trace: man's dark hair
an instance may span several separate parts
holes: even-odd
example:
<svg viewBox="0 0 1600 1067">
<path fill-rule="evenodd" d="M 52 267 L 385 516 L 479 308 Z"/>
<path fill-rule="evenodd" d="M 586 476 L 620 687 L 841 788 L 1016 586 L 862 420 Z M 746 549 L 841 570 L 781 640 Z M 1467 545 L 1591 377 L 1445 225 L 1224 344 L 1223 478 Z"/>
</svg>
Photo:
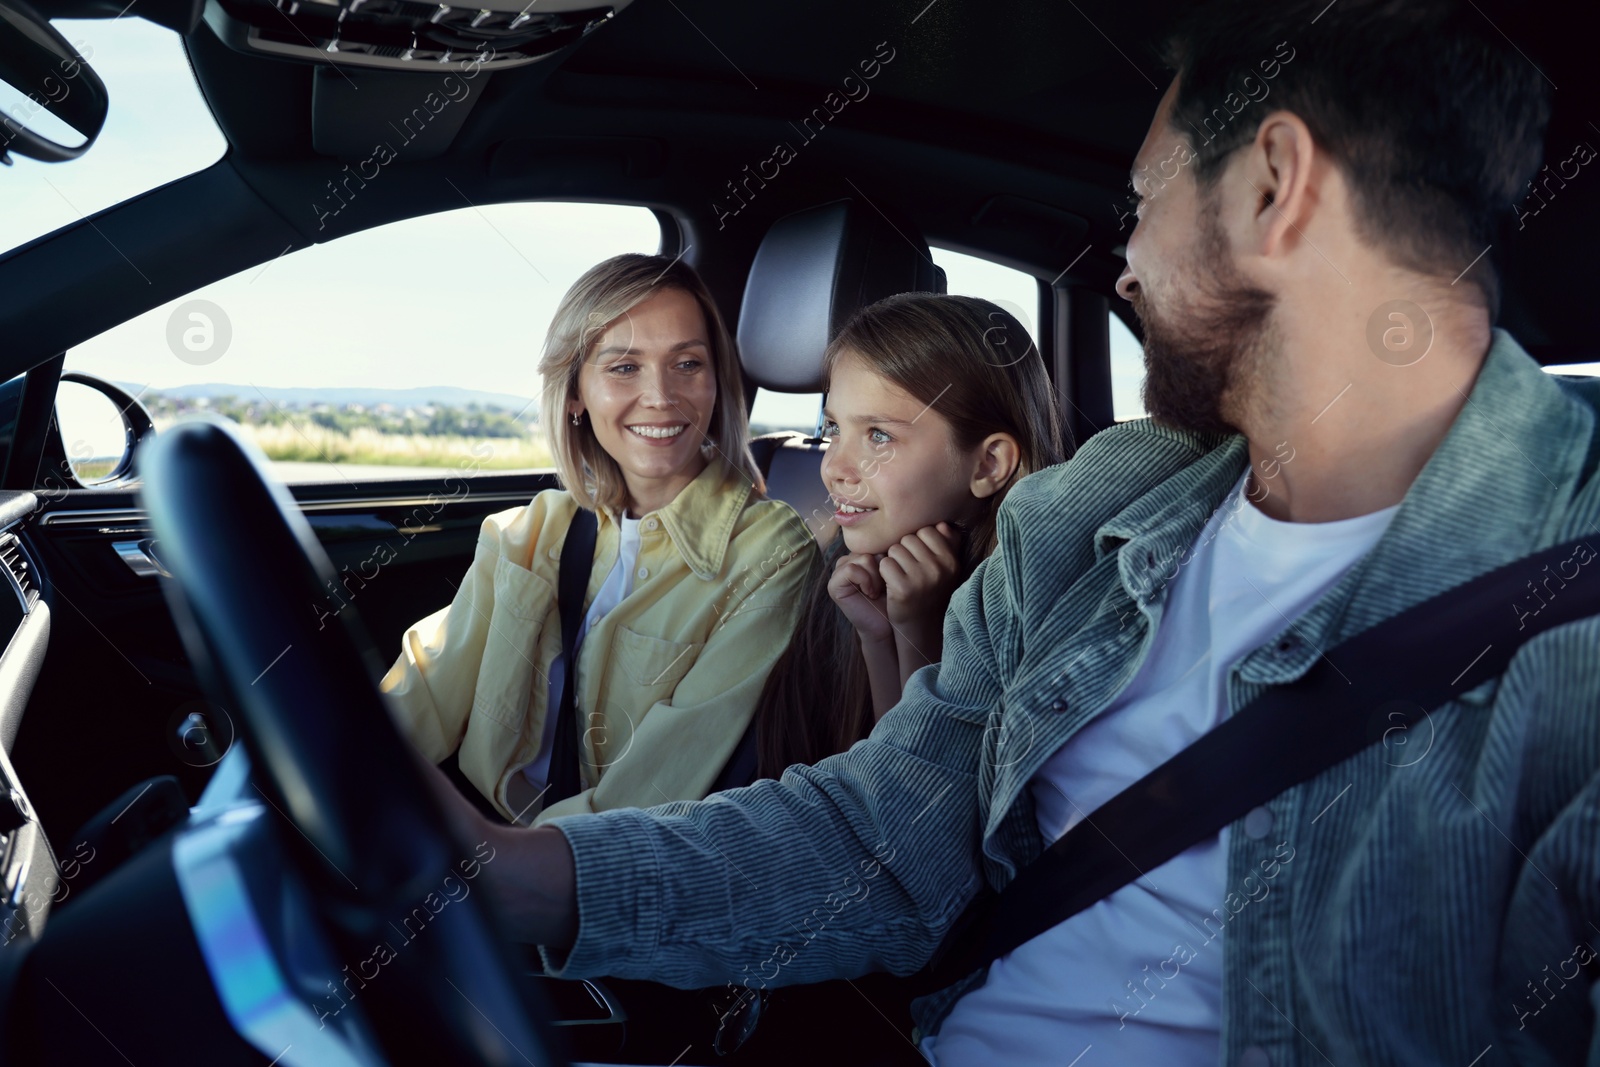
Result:
<svg viewBox="0 0 1600 1067">
<path fill-rule="evenodd" d="M 1164 57 L 1179 78 L 1171 125 L 1192 139 L 1201 187 L 1214 183 L 1228 155 L 1253 141 L 1260 122 L 1271 110 L 1286 109 L 1299 116 L 1346 176 L 1354 192 L 1358 233 L 1407 269 L 1453 278 L 1490 245 L 1541 161 L 1549 108 L 1544 75 L 1467 0 L 1288 0 L 1278 3 L 1221 0 L 1191 9 L 1167 42 Z M 1468 278 L 1481 289 L 1492 321 L 1499 312 L 1499 279 L 1489 256 L 1477 261 Z"/>
</svg>

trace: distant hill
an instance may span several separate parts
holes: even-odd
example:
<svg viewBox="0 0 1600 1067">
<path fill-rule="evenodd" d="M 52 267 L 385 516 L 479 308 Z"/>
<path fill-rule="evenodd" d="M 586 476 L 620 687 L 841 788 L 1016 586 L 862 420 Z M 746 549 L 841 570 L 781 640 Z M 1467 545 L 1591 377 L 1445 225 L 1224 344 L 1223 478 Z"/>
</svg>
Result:
<svg viewBox="0 0 1600 1067">
<path fill-rule="evenodd" d="M 203 383 L 163 388 L 151 388 L 146 393 L 158 393 L 171 397 L 190 399 L 233 396 L 245 402 L 265 396 L 273 402 L 296 407 L 316 403 L 343 405 L 354 403 L 370 406 L 386 402 L 399 407 L 433 404 L 461 407 L 471 403 L 502 408 L 513 414 L 537 414 L 537 404 L 529 397 L 442 385 L 401 389 L 372 387 L 304 388 L 257 387 L 247 384 Z M 131 394 L 137 394 L 142 387 L 139 383 L 117 382 Z"/>
</svg>

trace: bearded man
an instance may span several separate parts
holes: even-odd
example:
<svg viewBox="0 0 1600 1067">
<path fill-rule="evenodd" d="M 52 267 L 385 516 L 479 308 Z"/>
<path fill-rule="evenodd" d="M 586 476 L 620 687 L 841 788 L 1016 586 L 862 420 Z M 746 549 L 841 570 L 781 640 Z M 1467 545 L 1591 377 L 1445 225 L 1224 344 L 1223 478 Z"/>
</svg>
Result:
<svg viewBox="0 0 1600 1067">
<path fill-rule="evenodd" d="M 776 984 L 919 969 L 979 892 L 1004 888 L 1056 838 L 1269 689 L 1295 683 L 1347 639 L 1443 591 L 1538 550 L 1600 532 L 1596 400 L 1543 370 L 1495 321 L 1501 291 L 1488 245 L 1540 160 L 1549 109 L 1541 73 L 1468 2 L 1450 0 L 1206 4 L 1172 40 L 1173 81 L 1159 104 L 1132 171 L 1177 158 L 1183 165 L 1157 188 L 1133 179 L 1140 202 L 1118 289 L 1144 322 L 1149 416 L 1092 436 L 1069 462 L 1025 479 L 1000 509 L 1000 547 L 955 595 L 946 618 L 943 661 L 919 671 L 870 736 L 843 754 L 704 801 L 562 819 L 538 830 L 488 826 L 456 803 L 464 834 L 496 845 L 490 889 L 555 975 L 648 978 L 688 987 L 740 981 L 787 943 Z M 916 1004 L 921 1051 L 942 1067 L 1083 1063 L 1384 1064 L 1598 1063 L 1594 945 L 1600 924 L 1600 618 L 1558 625 L 1521 646 L 1502 672 L 1428 712 L 1405 756 L 1377 743 L 1284 791 L 1108 895 Z M 797 941 L 796 925 L 859 871 L 871 888 Z M 1271 95 L 1240 112 L 1226 102 L 1288 43 Z M 1463 645 L 1449 661 L 1416 666 L 1459 678 L 1479 648 Z"/>
</svg>

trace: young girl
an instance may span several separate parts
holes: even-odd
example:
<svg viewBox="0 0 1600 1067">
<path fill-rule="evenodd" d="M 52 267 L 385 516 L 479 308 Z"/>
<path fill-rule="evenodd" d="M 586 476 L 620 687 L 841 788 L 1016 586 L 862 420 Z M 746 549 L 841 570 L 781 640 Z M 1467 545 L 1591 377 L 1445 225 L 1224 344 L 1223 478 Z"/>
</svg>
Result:
<svg viewBox="0 0 1600 1067">
<path fill-rule="evenodd" d="M 541 414 L 564 489 L 545 489 L 529 503 L 485 518 L 474 559 L 450 605 L 413 625 L 403 636 L 401 653 L 382 682 L 403 732 L 434 763 L 458 752 L 459 768 L 505 819 L 541 822 L 556 815 L 702 798 L 715 782 L 753 715 L 762 685 L 789 636 L 816 549 L 794 509 L 766 498 L 750 451 L 741 375 L 730 337 L 700 277 L 682 260 L 630 254 L 604 261 L 573 284 L 555 313 L 538 368 L 545 381 Z M 558 597 L 563 546 L 580 516 L 594 523 L 592 555 L 581 560 L 584 590 L 574 663 L 566 662 Z M 564 699 L 568 734 L 557 735 Z"/>
<path fill-rule="evenodd" d="M 1037 349 L 1017 319 L 987 300 L 961 296 L 904 293 L 859 311 L 831 343 L 824 357 L 824 435 L 831 440 L 821 466 L 840 530 L 825 554 L 823 576 L 810 590 L 790 646 L 767 680 L 758 725 L 759 775 L 776 778 L 790 764 L 814 762 L 852 746 L 896 703 L 911 672 L 940 658 L 944 612 L 955 589 L 995 546 L 995 512 L 1016 479 L 1065 459 L 1054 393 Z"/>
</svg>

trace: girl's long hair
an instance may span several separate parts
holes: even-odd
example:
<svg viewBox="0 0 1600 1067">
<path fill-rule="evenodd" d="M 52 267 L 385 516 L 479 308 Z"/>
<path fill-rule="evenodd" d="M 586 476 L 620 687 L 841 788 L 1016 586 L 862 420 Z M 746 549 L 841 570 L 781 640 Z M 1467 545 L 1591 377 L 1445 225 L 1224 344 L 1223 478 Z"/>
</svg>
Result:
<svg viewBox="0 0 1600 1067">
<path fill-rule="evenodd" d="M 995 515 L 1015 480 L 1068 458 L 1054 394 L 1041 357 L 1029 334 L 1009 312 L 980 298 L 917 293 L 892 296 L 857 312 L 830 344 L 824 356 L 824 390 L 841 355 L 847 353 L 936 412 L 950 424 L 957 447 L 969 451 L 996 431 L 1015 436 L 1020 452 L 1017 470 L 1007 485 L 990 497 L 963 537 L 963 580 L 996 546 Z M 844 750 L 870 732 L 874 723 L 868 675 L 854 629 L 826 592 L 835 562 L 846 552 L 841 534 L 824 550 L 821 571 L 811 586 L 789 646 L 768 677 L 757 712 L 758 776 L 775 778 L 790 764 L 815 762 Z"/>
</svg>

